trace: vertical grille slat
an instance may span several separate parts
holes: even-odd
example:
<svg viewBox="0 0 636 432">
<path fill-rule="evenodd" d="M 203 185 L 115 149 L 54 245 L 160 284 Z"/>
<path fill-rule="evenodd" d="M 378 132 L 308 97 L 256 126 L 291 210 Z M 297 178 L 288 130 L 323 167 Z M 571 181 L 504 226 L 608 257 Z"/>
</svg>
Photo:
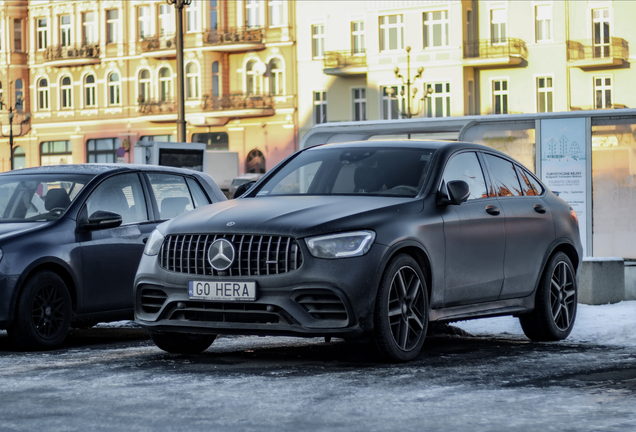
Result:
<svg viewBox="0 0 636 432">
<path fill-rule="evenodd" d="M 171 235 L 166 238 L 160 250 L 159 265 L 166 270 L 181 273 L 201 275 L 219 275 L 208 263 L 207 254 L 210 245 L 217 239 L 224 238 L 234 245 L 236 254 L 234 262 L 224 275 L 232 277 L 245 276 L 273 275 L 285 273 L 298 269 L 302 264 L 302 256 L 298 243 L 294 238 L 285 236 L 246 235 L 194 234 L 186 235 Z"/>
</svg>

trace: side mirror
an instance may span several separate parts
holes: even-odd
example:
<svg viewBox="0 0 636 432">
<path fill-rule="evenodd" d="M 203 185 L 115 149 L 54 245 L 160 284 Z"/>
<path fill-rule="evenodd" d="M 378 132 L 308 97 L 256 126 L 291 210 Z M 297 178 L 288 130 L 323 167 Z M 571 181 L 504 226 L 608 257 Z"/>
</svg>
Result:
<svg viewBox="0 0 636 432">
<path fill-rule="evenodd" d="M 238 186 L 234 193 L 232 199 L 237 198 L 241 196 L 247 192 L 256 182 L 257 181 L 253 180 L 242 184 Z"/>
<path fill-rule="evenodd" d="M 98 230 L 119 227 L 122 223 L 122 216 L 116 213 L 102 210 L 98 210 L 88 217 L 88 219 L 81 224 L 80 228 L 88 230 Z"/>
<path fill-rule="evenodd" d="M 466 201 L 470 195 L 470 187 L 464 180 L 453 180 L 445 184 L 438 194 L 438 205 L 458 205 Z"/>
</svg>

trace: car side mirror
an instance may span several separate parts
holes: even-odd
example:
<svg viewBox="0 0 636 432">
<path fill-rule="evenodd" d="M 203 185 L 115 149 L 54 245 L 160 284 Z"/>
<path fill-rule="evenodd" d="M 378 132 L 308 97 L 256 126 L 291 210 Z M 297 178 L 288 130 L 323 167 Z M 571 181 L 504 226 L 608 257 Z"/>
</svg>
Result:
<svg viewBox="0 0 636 432">
<path fill-rule="evenodd" d="M 119 227 L 122 223 L 122 216 L 117 213 L 102 210 L 98 210 L 88 217 L 80 226 L 80 228 L 88 230 L 98 230 Z"/>
<path fill-rule="evenodd" d="M 242 184 L 238 186 L 234 193 L 232 199 L 237 198 L 241 196 L 247 192 L 256 182 L 257 181 L 253 180 Z"/>
<path fill-rule="evenodd" d="M 438 194 L 438 205 L 458 205 L 466 201 L 470 195 L 470 188 L 466 181 L 460 180 L 453 180 L 445 184 Z"/>
</svg>

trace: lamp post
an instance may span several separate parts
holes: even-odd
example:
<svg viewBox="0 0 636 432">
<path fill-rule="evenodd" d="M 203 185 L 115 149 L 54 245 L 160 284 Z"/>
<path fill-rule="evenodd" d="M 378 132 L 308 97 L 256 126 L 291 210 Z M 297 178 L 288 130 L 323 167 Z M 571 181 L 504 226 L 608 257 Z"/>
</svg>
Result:
<svg viewBox="0 0 636 432">
<path fill-rule="evenodd" d="M 398 105 L 398 111 L 403 117 L 410 118 L 419 114 L 422 110 L 424 101 L 429 95 L 433 93 L 433 89 L 428 87 L 423 96 L 419 101 L 420 105 L 414 113 L 413 111 L 411 101 L 415 102 L 415 99 L 418 89 L 414 86 L 411 92 L 411 85 L 415 83 L 415 80 L 421 77 L 425 67 L 420 66 L 417 70 L 417 73 L 411 82 L 410 75 L 410 54 L 411 46 L 406 46 L 407 56 L 407 75 L 406 80 L 400 73 L 400 69 L 396 66 L 394 70 L 396 77 L 402 80 L 402 84 L 406 86 L 406 93 L 402 88 L 399 95 L 404 98 L 406 95 L 406 102 L 407 106 L 405 111 L 400 110 Z M 394 92 L 393 88 L 386 89 L 391 98 Z"/>
<path fill-rule="evenodd" d="M 8 139 L 9 137 L 10 155 L 10 166 L 11 170 L 14 170 L 14 145 L 13 122 L 15 115 L 16 107 L 12 107 L 10 103 L 8 104 L 4 103 L 4 99 L 0 97 L 0 109 L 4 109 L 5 106 L 7 106 L 9 111 L 8 117 L 9 121 L 9 132 Z M 23 118 L 20 122 L 20 132 L 17 136 L 21 136 L 23 132 L 22 129 L 24 124 L 29 121 L 30 117 L 31 117 L 30 113 L 26 113 Z M 19 96 L 17 102 L 23 103 L 23 96 Z M 1 130 L 0 132 L 3 137 L 7 137 Z M 11 92 L 11 87 L 9 87 L 9 92 Z"/>
<path fill-rule="evenodd" d="M 176 12 L 176 58 L 177 80 L 177 127 L 177 142 L 186 142 L 186 136 L 185 107 L 184 98 L 184 81 L 183 74 L 184 70 L 183 63 L 183 11 L 184 7 L 190 5 L 193 0 L 166 0 L 168 4 L 174 5 Z"/>
</svg>

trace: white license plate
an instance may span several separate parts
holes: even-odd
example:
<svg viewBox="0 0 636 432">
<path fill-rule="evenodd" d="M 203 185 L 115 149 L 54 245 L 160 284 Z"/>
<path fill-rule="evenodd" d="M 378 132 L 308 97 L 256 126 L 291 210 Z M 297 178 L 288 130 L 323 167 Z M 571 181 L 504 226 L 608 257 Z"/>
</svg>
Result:
<svg viewBox="0 0 636 432">
<path fill-rule="evenodd" d="M 256 298 L 256 282 L 216 281 L 212 282 L 208 281 L 189 281 L 188 294 L 191 299 L 215 300 L 220 301 L 254 301 Z"/>
</svg>

